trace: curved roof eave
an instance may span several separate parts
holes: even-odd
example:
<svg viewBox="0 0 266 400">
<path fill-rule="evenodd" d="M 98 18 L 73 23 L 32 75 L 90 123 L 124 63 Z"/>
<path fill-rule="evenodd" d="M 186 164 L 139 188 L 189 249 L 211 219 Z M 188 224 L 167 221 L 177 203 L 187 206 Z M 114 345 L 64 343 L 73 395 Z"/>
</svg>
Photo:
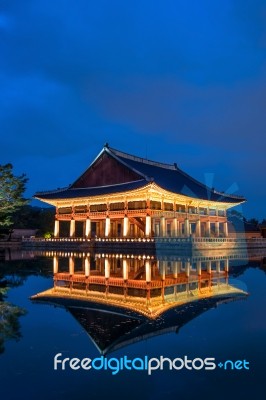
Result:
<svg viewBox="0 0 266 400">
<path fill-rule="evenodd" d="M 142 159 L 127 154 L 111 148 L 107 148 L 108 153 L 117 159 L 117 160 L 133 170 L 140 175 L 144 176 L 146 180 L 150 181 L 154 180 L 157 184 L 159 186 L 173 193 L 186 195 L 185 193 L 180 191 L 187 188 L 191 193 L 191 197 L 209 201 L 212 202 L 221 202 L 226 203 L 239 204 L 247 200 L 241 196 L 232 195 L 217 191 L 213 188 L 210 188 L 192 177 L 176 166 L 176 165 L 158 163 L 148 160 Z"/>
</svg>

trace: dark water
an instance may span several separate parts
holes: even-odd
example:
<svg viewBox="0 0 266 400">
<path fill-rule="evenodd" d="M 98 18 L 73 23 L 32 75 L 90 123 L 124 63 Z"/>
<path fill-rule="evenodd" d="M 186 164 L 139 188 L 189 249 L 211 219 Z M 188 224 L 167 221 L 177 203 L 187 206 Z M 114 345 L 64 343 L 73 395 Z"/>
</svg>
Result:
<svg viewBox="0 0 266 400">
<path fill-rule="evenodd" d="M 216 362 L 230 360 L 245 360 L 249 362 L 250 369 L 234 370 L 225 370 L 218 368 L 212 371 L 198 370 L 156 370 L 149 377 L 146 371 L 124 370 L 112 376 L 111 371 L 81 370 L 72 371 L 69 367 L 64 371 L 54 370 L 53 365 L 54 356 L 58 353 L 62 353 L 64 357 L 95 358 L 100 356 L 99 351 L 85 330 L 73 315 L 64 308 L 46 304 L 32 302 L 29 297 L 53 286 L 52 265 L 52 258 L 36 257 L 31 259 L 0 262 L 0 301 L 0 352 L 0 391 L 1 399 L 17 399 L 21 397 L 29 399 L 135 399 L 139 398 L 154 399 L 162 399 L 168 397 L 172 399 L 232 399 L 236 398 L 247 399 L 260 399 L 265 397 L 266 321 L 266 278 L 265 259 L 255 258 L 251 261 L 243 260 L 229 260 L 230 283 L 248 292 L 249 296 L 215 306 L 215 304 L 203 304 L 204 312 L 197 313 L 197 309 L 184 308 L 181 313 L 177 311 L 171 311 L 168 318 L 173 326 L 180 326 L 180 319 L 184 322 L 180 328 L 164 334 L 154 334 L 150 333 L 149 337 L 121 348 L 107 356 L 119 358 L 126 355 L 131 359 L 138 357 L 156 357 L 183 358 L 186 354 L 190 359 L 211 357 L 215 358 Z M 163 318 L 157 323 L 164 324 L 169 325 L 167 318 Z M 110 318 L 108 323 L 111 329 L 116 322 Z M 87 321 L 89 329 L 91 323 Z"/>
</svg>

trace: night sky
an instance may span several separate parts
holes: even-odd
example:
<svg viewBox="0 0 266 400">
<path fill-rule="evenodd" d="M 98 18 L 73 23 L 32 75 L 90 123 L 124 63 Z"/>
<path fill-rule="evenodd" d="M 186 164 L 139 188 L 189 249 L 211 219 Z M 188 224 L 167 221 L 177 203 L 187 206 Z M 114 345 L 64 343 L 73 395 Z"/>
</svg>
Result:
<svg viewBox="0 0 266 400">
<path fill-rule="evenodd" d="M 264 207 L 266 195 L 265 175 L 266 125 L 266 2 L 257 0 L 193 0 L 153 1 L 25 0 L 0 0 L 0 124 L 1 140 L 0 164 L 11 162 L 14 166 L 16 175 L 25 172 L 29 178 L 26 196 L 31 197 L 35 191 L 52 189 L 69 185 L 83 172 L 107 142 L 114 148 L 154 160 L 173 163 L 194 177 L 218 189 L 245 196 L 249 202 L 242 208 L 247 217 L 266 218 Z"/>
</svg>

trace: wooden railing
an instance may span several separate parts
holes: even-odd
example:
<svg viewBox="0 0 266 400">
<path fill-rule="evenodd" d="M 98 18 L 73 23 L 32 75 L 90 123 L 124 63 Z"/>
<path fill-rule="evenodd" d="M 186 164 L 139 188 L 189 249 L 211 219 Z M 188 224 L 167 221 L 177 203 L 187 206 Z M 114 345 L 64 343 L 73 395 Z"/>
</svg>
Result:
<svg viewBox="0 0 266 400">
<path fill-rule="evenodd" d="M 130 209 L 122 210 L 95 211 L 92 211 L 87 213 L 81 212 L 83 213 L 79 213 L 57 214 L 56 216 L 58 220 L 70 220 L 73 218 L 79 220 L 79 219 L 86 220 L 87 218 L 98 219 L 96 218 L 102 219 L 107 217 L 107 213 L 109 217 L 114 217 L 114 218 L 118 216 L 122 218 L 126 215 L 130 216 L 134 216 L 138 217 L 139 216 L 143 217 L 147 215 L 147 209 Z M 202 218 L 207 217 L 211 219 L 211 220 L 216 218 L 220 219 L 226 217 L 222 215 L 216 215 L 197 213 L 173 211 L 161 210 L 150 209 L 148 211 L 151 216 L 159 218 L 163 215 L 166 218 L 187 218 L 192 221 L 196 220 L 200 217 Z"/>
<path fill-rule="evenodd" d="M 208 279 L 210 279 L 210 275 L 217 278 L 215 271 L 210 274 L 203 271 L 203 275 L 199 276 L 195 274 L 188 277 L 183 273 L 176 278 L 157 279 L 151 280 L 149 283 L 145 280 L 131 279 L 125 280 L 121 277 L 114 277 L 106 278 L 103 276 L 91 276 L 87 277 L 83 274 L 74 274 L 72 275 L 68 273 L 58 273 L 54 275 L 54 281 L 61 281 L 81 283 L 92 284 L 104 285 L 119 287 L 136 288 L 140 289 L 155 288 L 174 286 L 178 284 L 184 284 L 202 281 Z M 224 276 L 225 272 L 221 271 L 218 275 L 220 278 Z"/>
</svg>

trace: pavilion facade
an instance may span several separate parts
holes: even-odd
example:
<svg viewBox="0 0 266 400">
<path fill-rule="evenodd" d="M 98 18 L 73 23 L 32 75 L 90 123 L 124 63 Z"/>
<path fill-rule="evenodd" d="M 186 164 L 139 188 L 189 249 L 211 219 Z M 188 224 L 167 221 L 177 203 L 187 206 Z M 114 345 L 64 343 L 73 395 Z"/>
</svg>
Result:
<svg viewBox="0 0 266 400">
<path fill-rule="evenodd" d="M 36 193 L 34 197 L 56 207 L 54 237 L 61 237 L 61 223 L 68 224 L 69 237 L 128 238 L 171 237 L 228 237 L 227 210 L 245 201 L 243 197 L 227 194 L 208 187 L 194 179 L 185 173 L 174 164 L 165 164 L 144 159 L 111 148 L 106 144 L 102 150 L 88 168 L 73 184 L 66 188 L 53 191 Z"/>
</svg>

